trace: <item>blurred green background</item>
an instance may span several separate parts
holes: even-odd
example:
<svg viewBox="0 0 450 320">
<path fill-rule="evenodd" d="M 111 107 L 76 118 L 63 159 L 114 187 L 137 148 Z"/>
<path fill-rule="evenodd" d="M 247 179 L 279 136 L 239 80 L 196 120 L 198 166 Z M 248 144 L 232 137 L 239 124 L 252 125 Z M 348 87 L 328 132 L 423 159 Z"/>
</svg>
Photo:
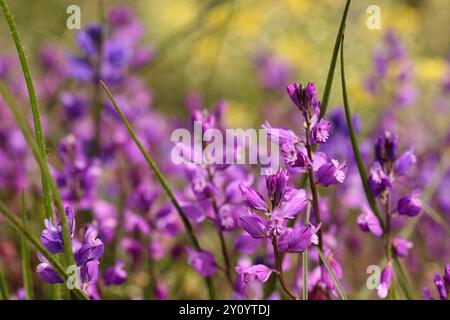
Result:
<svg viewBox="0 0 450 320">
<path fill-rule="evenodd" d="M 102 5 L 105 9 L 118 4 L 124 4 L 134 7 L 137 14 L 146 25 L 145 43 L 153 47 L 156 53 L 155 60 L 141 72 L 154 94 L 155 108 L 177 114 L 185 112 L 182 104 L 187 92 L 198 92 L 204 98 L 208 107 L 223 98 L 230 102 L 229 122 L 230 126 L 260 126 L 259 109 L 267 100 L 267 94 L 258 82 L 252 57 L 259 51 L 268 52 L 288 61 L 293 71 L 291 80 L 300 82 L 315 81 L 321 94 L 325 81 L 335 37 L 345 1 L 329 0 L 236 0 L 232 1 L 168 0 L 104 1 L 45 0 L 34 1 L 9 1 L 31 60 L 35 59 L 38 48 L 45 42 L 59 43 L 68 48 L 75 48 L 74 36 L 76 31 L 66 29 L 66 7 L 72 4 L 80 5 L 82 26 L 91 21 L 100 19 Z M 363 90 L 363 78 L 370 72 L 373 47 L 378 43 L 386 30 L 393 28 L 405 43 L 410 53 L 421 92 L 427 92 L 427 86 L 442 79 L 446 70 L 446 58 L 450 51 L 449 31 L 450 11 L 450 0 L 415 0 L 377 1 L 356 0 L 351 5 L 346 32 L 346 51 L 348 83 L 352 104 L 365 119 L 369 120 L 374 108 L 381 108 L 380 104 Z M 369 5 L 378 5 L 381 9 L 382 30 L 369 30 L 365 24 L 369 15 L 366 11 Z M 13 44 L 7 33 L 6 24 L 0 23 L 2 52 L 13 51 Z M 341 104 L 340 84 L 335 80 L 330 105 Z M 286 110 L 291 105 L 285 102 Z M 281 94 L 278 99 L 286 98 Z"/>
</svg>

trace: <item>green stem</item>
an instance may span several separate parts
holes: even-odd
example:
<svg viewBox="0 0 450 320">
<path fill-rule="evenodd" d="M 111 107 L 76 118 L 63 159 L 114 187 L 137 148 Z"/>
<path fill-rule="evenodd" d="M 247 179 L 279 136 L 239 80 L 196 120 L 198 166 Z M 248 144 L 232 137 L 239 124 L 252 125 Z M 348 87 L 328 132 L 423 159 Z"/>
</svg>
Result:
<svg viewBox="0 0 450 320">
<path fill-rule="evenodd" d="M 308 249 L 304 249 L 306 250 L 302 253 L 303 265 L 303 300 L 308 300 Z M 310 203 L 308 203 L 306 211 L 305 220 L 305 226 L 309 225 L 310 215 Z"/>
<path fill-rule="evenodd" d="M 0 203 L 0 211 L 9 223 L 19 231 L 37 251 L 39 251 L 53 267 L 55 271 L 59 274 L 65 282 L 68 278 L 62 265 L 58 261 L 56 257 L 52 254 L 40 243 L 39 239 L 36 239 L 26 228 L 23 224 L 6 206 L 1 200 Z M 89 299 L 82 290 L 74 289 L 73 291 L 77 298 L 83 300 L 87 300 Z"/>
<path fill-rule="evenodd" d="M 29 95 L 29 99 L 32 111 L 35 130 L 35 135 L 40 151 L 44 158 L 46 157 L 46 146 L 41 121 L 38 102 L 35 91 L 29 66 L 26 57 L 13 17 L 5 0 L 0 0 L 0 5 L 3 11 L 10 29 L 13 39 L 15 43 L 27 87 Z M 53 219 L 53 215 L 52 196 L 51 191 L 47 177 L 41 176 L 45 210 L 46 217 Z"/>
<path fill-rule="evenodd" d="M 348 300 L 348 299 L 342 287 L 333 270 L 329 264 L 327 260 L 324 256 L 322 250 L 321 250 L 318 248 L 316 248 L 321 260 L 325 266 L 332 277 L 337 289 L 340 296 L 342 300 Z"/>
<path fill-rule="evenodd" d="M 334 73 L 337 61 L 339 50 L 343 36 L 346 20 L 350 6 L 351 0 L 347 0 L 341 20 L 340 24 L 336 38 L 331 60 L 324 91 L 321 103 L 321 108 L 319 118 L 320 119 L 324 117 L 326 113 L 333 81 Z"/>
<path fill-rule="evenodd" d="M 400 286 L 405 296 L 408 300 L 413 300 L 415 299 L 405 272 L 398 258 L 399 257 L 394 256 L 393 259 L 394 265 Z"/>
<path fill-rule="evenodd" d="M 23 283 L 25 294 L 26 300 L 33 300 L 32 275 L 31 270 L 29 249 L 27 241 L 24 235 L 21 233 L 21 247 L 22 263 Z M 27 216 L 27 208 L 26 203 L 25 190 L 23 190 L 21 196 L 21 206 L 20 210 L 21 214 L 21 220 L 23 225 L 26 226 Z"/>
<path fill-rule="evenodd" d="M 9 292 L 7 284 L 6 277 L 5 277 L 1 261 L 0 262 L 0 300 L 8 300 L 9 298 Z"/>
<path fill-rule="evenodd" d="M 272 244 L 276 262 L 276 270 L 278 279 L 280 284 L 282 288 L 291 299 L 295 300 L 299 299 L 295 293 L 294 294 L 287 284 L 284 278 L 284 275 L 282 267 L 282 257 L 278 249 L 278 241 L 277 236 L 274 236 L 272 240 Z"/>
<path fill-rule="evenodd" d="M 37 162 L 42 176 L 45 176 L 47 181 L 49 182 L 50 188 L 53 194 L 62 227 L 62 232 L 64 248 L 67 262 L 68 265 L 75 265 L 74 258 L 72 252 L 72 244 L 66 215 L 59 190 L 53 177 L 50 172 L 46 159 L 40 151 L 38 146 L 35 141 L 31 130 L 26 121 L 18 111 L 18 109 L 10 91 L 0 82 L 0 91 L 7 105 L 13 114 L 17 123 L 20 127 L 21 131 Z"/>
<path fill-rule="evenodd" d="M 109 98 L 110 99 L 133 140 L 140 151 L 161 185 L 174 206 L 180 217 L 183 223 L 192 244 L 197 251 L 201 251 L 202 250 L 198 241 L 195 235 L 191 224 L 184 212 L 167 182 L 158 168 L 137 137 L 136 133 L 116 102 L 110 91 L 106 85 L 100 80 L 100 84 Z M 211 280 L 208 276 L 206 280 L 210 298 L 213 299 L 214 293 L 212 284 Z"/>
<path fill-rule="evenodd" d="M 363 161 L 361 155 L 355 132 L 353 126 L 352 121 L 352 117 L 350 111 L 348 98 L 347 94 L 346 85 L 344 63 L 344 33 L 342 33 L 341 52 L 340 58 L 341 66 L 341 79 L 345 113 L 347 125 L 349 131 L 352 148 L 361 179 L 366 197 L 370 207 L 378 219 L 383 230 L 385 230 L 384 223 L 378 208 L 375 200 L 371 192 L 368 184 L 368 180 Z"/>
</svg>

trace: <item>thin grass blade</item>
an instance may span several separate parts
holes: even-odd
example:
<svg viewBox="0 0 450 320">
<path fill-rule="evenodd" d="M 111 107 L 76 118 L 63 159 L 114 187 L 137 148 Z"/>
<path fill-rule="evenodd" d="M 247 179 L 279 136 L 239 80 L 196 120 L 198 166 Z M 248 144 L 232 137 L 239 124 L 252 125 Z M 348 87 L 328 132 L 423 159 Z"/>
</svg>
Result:
<svg viewBox="0 0 450 320">
<path fill-rule="evenodd" d="M 339 294 L 342 300 L 348 300 L 348 299 L 342 287 L 333 270 L 326 259 L 325 258 L 322 251 L 317 247 L 316 248 L 316 249 L 322 262 L 323 262 L 328 271 L 332 277 L 333 280 L 335 284 Z"/>
<path fill-rule="evenodd" d="M 25 293 L 25 297 L 28 301 L 33 299 L 32 274 L 30 260 L 30 255 L 29 250 L 28 243 L 25 236 L 21 233 L 21 248 L 22 262 L 23 284 Z M 21 215 L 21 220 L 23 225 L 26 226 L 27 216 L 27 210 L 25 190 L 23 190 L 21 196 L 21 205 L 20 209 Z"/>
<path fill-rule="evenodd" d="M 191 224 L 176 198 L 168 183 L 162 174 L 159 169 L 145 149 L 142 144 L 139 140 L 134 130 L 116 102 L 110 91 L 104 82 L 100 81 L 100 84 L 103 88 L 108 97 L 111 101 L 119 115 L 122 121 L 126 127 L 136 145 L 142 154 L 161 185 L 165 191 L 167 195 L 176 209 L 179 215 L 182 220 L 191 242 L 197 251 L 202 250 L 198 241 L 195 235 Z M 206 278 L 208 290 L 210 295 L 210 297 L 214 295 L 211 281 L 209 277 Z"/>
<path fill-rule="evenodd" d="M 352 0 L 347 0 L 336 37 L 335 43 L 329 68 L 325 87 L 323 95 L 321 102 L 321 109 L 319 117 L 320 119 L 324 117 L 327 111 L 328 104 L 331 91 L 335 69 L 337 62 L 338 55 L 340 46 L 341 46 L 342 36 L 344 32 L 347 17 L 351 1 Z"/>
<path fill-rule="evenodd" d="M 344 33 L 342 34 L 341 51 L 340 59 L 341 65 L 341 79 L 345 113 L 347 125 L 349 131 L 352 148 L 357 165 L 360 175 L 366 197 L 370 207 L 378 219 L 384 231 L 384 223 L 374 198 L 369 187 L 367 175 L 361 155 L 358 143 L 355 132 L 353 126 L 346 87 L 345 73 L 344 64 Z"/>
</svg>

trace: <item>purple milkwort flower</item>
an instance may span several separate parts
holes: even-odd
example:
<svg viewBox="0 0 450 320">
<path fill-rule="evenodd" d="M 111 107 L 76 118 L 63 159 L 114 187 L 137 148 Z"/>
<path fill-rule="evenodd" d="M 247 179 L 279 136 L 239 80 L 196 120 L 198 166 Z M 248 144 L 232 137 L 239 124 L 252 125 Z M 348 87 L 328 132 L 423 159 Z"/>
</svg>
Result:
<svg viewBox="0 0 450 320">
<path fill-rule="evenodd" d="M 315 84 L 313 82 L 309 82 L 306 87 L 301 84 L 294 83 L 287 86 L 287 91 L 292 101 L 302 113 L 308 113 L 316 108 L 318 102 L 317 101 Z"/>
<path fill-rule="evenodd" d="M 239 225 L 249 234 L 254 238 L 258 239 L 259 238 L 264 238 L 268 236 L 268 232 L 267 227 L 268 225 L 267 220 L 260 216 L 256 214 L 247 214 L 249 215 L 241 216 L 239 219 Z"/>
<path fill-rule="evenodd" d="M 323 119 L 322 119 L 317 123 L 315 124 L 311 130 L 310 137 L 311 144 L 321 143 L 325 143 L 328 140 L 331 126 L 331 122 L 327 120 Z"/>
<path fill-rule="evenodd" d="M 396 167 L 395 167 L 397 175 L 401 176 L 406 174 L 409 170 L 413 164 L 417 163 L 417 159 L 413 152 L 414 152 L 413 148 L 409 147 L 407 151 L 406 151 L 397 159 L 396 163 Z"/>
<path fill-rule="evenodd" d="M 134 261 L 138 260 L 141 255 L 142 255 L 143 249 L 142 243 L 139 240 L 126 237 L 128 238 L 123 238 L 121 241 L 121 245 L 122 249 L 126 252 L 132 257 Z"/>
<path fill-rule="evenodd" d="M 246 284 L 255 280 L 257 280 L 263 283 L 267 281 L 274 270 L 262 264 L 256 264 L 258 265 L 254 265 L 247 267 L 245 267 L 241 265 L 238 265 L 235 269 L 237 273 L 243 276 L 242 280 Z"/>
<path fill-rule="evenodd" d="M 235 249 L 244 254 L 253 254 L 261 247 L 262 241 L 245 232 L 241 234 L 237 237 L 236 237 L 234 245 Z"/>
<path fill-rule="evenodd" d="M 107 286 L 112 285 L 120 285 L 124 283 L 127 280 L 128 274 L 125 270 L 124 267 L 125 264 L 123 260 L 118 260 L 114 265 L 108 268 L 105 272 L 104 277 L 105 283 Z"/>
<path fill-rule="evenodd" d="M 40 262 L 41 263 L 37 266 L 36 271 L 39 277 L 46 282 L 53 284 L 60 283 L 64 283 L 64 282 L 49 263 L 39 251 L 38 253 L 38 258 Z"/>
<path fill-rule="evenodd" d="M 217 270 L 217 265 L 215 261 L 214 257 L 210 252 L 206 251 L 197 251 L 188 247 L 187 246 L 186 250 L 188 254 L 188 262 L 194 270 L 203 276 L 208 277 L 213 275 Z"/>
<path fill-rule="evenodd" d="M 75 260 L 78 266 L 83 265 L 90 261 L 96 260 L 97 261 L 103 256 L 104 250 L 104 246 L 102 241 L 98 237 L 98 230 L 96 226 L 89 226 L 85 233 L 84 239 L 80 247 L 74 253 Z"/>
<path fill-rule="evenodd" d="M 59 98 L 64 111 L 65 117 L 66 119 L 71 120 L 78 119 L 82 117 L 86 114 L 87 108 L 87 103 L 84 97 L 80 95 L 65 91 L 60 94 Z"/>
<path fill-rule="evenodd" d="M 443 300 L 447 300 L 448 298 L 448 293 L 446 288 L 444 279 L 440 274 L 436 274 L 434 278 L 434 283 L 438 291 L 440 299 Z"/>
<path fill-rule="evenodd" d="M 418 215 L 420 212 L 422 208 L 422 202 L 420 198 L 420 194 L 421 194 L 419 189 L 417 189 L 412 191 L 410 195 L 405 196 L 399 199 L 398 203 L 397 210 L 400 215 L 404 215 L 412 217 Z"/>
<path fill-rule="evenodd" d="M 166 284 L 160 279 L 159 278 L 156 282 L 155 286 L 153 291 L 156 299 L 159 300 L 164 300 L 168 299 L 169 295 L 168 294 L 168 289 Z"/>
<path fill-rule="evenodd" d="M 251 187 L 246 186 L 242 184 L 239 186 L 243 197 L 245 205 L 250 208 L 253 209 L 261 211 L 267 211 L 268 209 L 265 201 L 261 194 L 258 191 Z"/>
<path fill-rule="evenodd" d="M 376 197 L 385 193 L 388 189 L 392 189 L 393 187 L 392 181 L 390 177 L 384 172 L 379 162 L 375 162 L 370 170 L 369 182 L 369 186 L 371 190 L 373 195 Z"/>
<path fill-rule="evenodd" d="M 41 232 L 41 242 L 44 246 L 48 250 L 52 253 L 58 253 L 64 251 L 64 248 L 62 235 L 61 224 L 59 224 L 56 226 L 53 225 L 50 219 L 45 219 L 44 222 L 45 229 Z M 73 210 L 69 207 L 65 207 L 65 212 L 67 219 L 71 237 L 73 237 L 75 226 L 75 222 Z"/>
<path fill-rule="evenodd" d="M 256 238 L 261 238 L 277 236 L 281 234 L 287 220 L 293 219 L 296 215 L 306 207 L 308 200 L 304 189 L 297 190 L 291 195 L 280 205 L 274 208 L 272 212 L 266 212 L 266 214 L 270 216 L 268 220 L 256 214 L 248 213 L 239 217 L 239 225 L 253 237 Z"/>
<path fill-rule="evenodd" d="M 385 298 L 388 294 L 388 292 L 391 286 L 392 280 L 392 275 L 393 271 L 391 265 L 387 265 L 382 271 L 380 278 L 380 282 L 377 289 L 377 293 L 380 298 Z"/>
<path fill-rule="evenodd" d="M 379 135 L 375 148 L 375 157 L 377 161 L 381 164 L 383 164 L 387 161 L 393 161 L 396 159 L 396 155 L 398 143 L 398 136 L 387 131 Z"/>
<path fill-rule="evenodd" d="M 163 244 L 159 241 L 150 241 L 148 245 L 148 257 L 153 260 L 158 260 L 164 257 L 164 249 Z"/>
<path fill-rule="evenodd" d="M 357 217 L 357 221 L 358 225 L 363 232 L 370 232 L 376 236 L 376 237 L 380 237 L 383 233 L 379 220 L 371 210 L 365 204 L 362 208 L 362 210 L 361 214 Z"/>
<path fill-rule="evenodd" d="M 76 39 L 78 44 L 83 51 L 85 55 L 90 56 L 94 54 L 98 51 L 98 47 L 100 42 L 102 38 L 103 29 L 101 23 L 91 23 L 81 30 L 76 34 Z"/>
<path fill-rule="evenodd" d="M 344 182 L 347 171 L 347 166 L 345 162 L 341 164 L 336 160 L 332 159 L 331 161 L 324 164 L 319 168 L 316 174 L 319 183 L 324 186 L 334 185 L 335 184 Z"/>
<path fill-rule="evenodd" d="M 321 226 L 319 225 L 316 227 L 312 225 L 306 226 L 300 226 L 295 228 L 289 233 L 288 240 L 288 246 L 287 251 L 292 252 L 302 252 L 313 244 L 318 246 L 319 240 L 316 234 Z"/>
<path fill-rule="evenodd" d="M 83 265 L 80 271 L 82 280 L 85 285 L 92 285 L 96 283 L 98 279 L 99 273 L 99 261 L 97 260 L 91 260 L 87 262 L 86 262 L 84 266 Z"/>
<path fill-rule="evenodd" d="M 285 194 L 287 184 L 289 177 L 289 173 L 279 168 L 276 174 L 270 175 L 266 175 L 266 187 L 268 192 L 269 198 L 276 208 L 283 199 Z"/>
<path fill-rule="evenodd" d="M 435 285 L 439 295 L 440 300 L 448 300 L 448 299 L 450 292 L 450 264 L 446 264 L 444 272 L 444 274 L 442 277 L 440 274 L 436 274 L 433 279 L 433 281 Z M 434 300 L 434 299 L 431 294 L 429 288 L 423 288 L 423 294 L 425 299 L 428 300 Z"/>
<path fill-rule="evenodd" d="M 396 237 L 392 240 L 392 244 L 394 251 L 395 254 L 400 257 L 405 257 L 408 255 L 409 251 L 413 246 L 413 243 L 404 239 L 400 237 Z"/>
<path fill-rule="evenodd" d="M 150 232 L 150 228 L 146 219 L 143 217 L 134 213 L 130 210 L 127 210 L 125 214 L 124 225 L 124 229 L 128 232 L 138 232 L 142 234 L 143 235 L 148 235 Z"/>
</svg>

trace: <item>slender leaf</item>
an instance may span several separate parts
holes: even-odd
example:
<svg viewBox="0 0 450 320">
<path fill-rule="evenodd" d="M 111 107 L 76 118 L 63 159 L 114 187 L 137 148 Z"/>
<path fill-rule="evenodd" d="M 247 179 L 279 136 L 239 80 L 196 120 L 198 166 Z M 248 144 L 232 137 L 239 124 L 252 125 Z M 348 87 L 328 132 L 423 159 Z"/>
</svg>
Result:
<svg viewBox="0 0 450 320">
<path fill-rule="evenodd" d="M 47 260 L 53 267 L 56 272 L 60 275 L 62 279 L 66 281 L 68 278 L 63 266 L 59 263 L 56 257 L 52 254 L 40 243 L 39 239 L 35 238 L 26 228 L 20 219 L 15 216 L 6 206 L 0 199 L 0 211 L 9 223 L 20 232 L 21 236 L 24 236 L 31 245 L 44 256 Z M 76 297 L 81 300 L 87 300 L 89 299 L 83 291 L 74 288 L 73 292 Z"/>
<path fill-rule="evenodd" d="M 4 13 L 17 49 L 19 58 L 22 68 L 29 95 L 29 98 L 33 116 L 37 144 L 38 150 L 35 151 L 43 160 L 40 166 L 42 183 L 44 196 L 44 202 L 46 210 L 46 216 L 53 218 L 52 192 L 55 193 L 56 184 L 48 169 L 48 165 L 46 159 L 46 147 L 42 127 L 39 107 L 37 98 L 34 87 L 30 70 L 26 57 L 13 17 L 5 0 L 0 0 L 0 5 Z M 55 195 L 58 211 L 62 226 L 62 231 L 63 241 L 67 262 L 70 266 L 75 264 L 72 252 L 72 245 L 67 220 L 62 203 L 61 198 Z M 52 181 L 54 185 L 51 187 Z"/>
<path fill-rule="evenodd" d="M 3 11 L 10 29 L 13 39 L 15 43 L 27 87 L 29 95 L 29 99 L 32 111 L 36 138 L 40 151 L 44 158 L 46 157 L 46 146 L 41 121 L 38 102 L 35 91 L 30 70 L 21 40 L 17 31 L 13 17 L 5 0 L 0 0 L 0 5 Z M 53 218 L 53 211 L 51 190 L 46 175 L 41 176 L 44 199 L 45 212 L 47 218 Z"/>
<path fill-rule="evenodd" d="M 347 0 L 336 37 L 335 43 L 329 68 L 325 87 L 323 95 L 321 102 L 321 109 L 319 117 L 320 119 L 324 117 L 326 113 L 328 105 L 333 81 L 334 73 L 337 61 L 338 54 L 342 39 L 342 36 L 344 32 L 346 21 L 351 1 L 352 0 Z"/>
<path fill-rule="evenodd" d="M 75 265 L 74 258 L 72 252 L 72 246 L 67 219 L 59 190 L 54 178 L 50 172 L 46 159 L 40 151 L 38 146 L 34 140 L 32 132 L 23 116 L 19 112 L 15 101 L 11 93 L 5 85 L 0 82 L 0 91 L 7 105 L 13 114 L 17 123 L 18 124 L 25 139 L 33 154 L 41 172 L 41 176 L 46 176 L 52 191 L 62 226 L 62 234 L 65 253 L 68 265 Z"/>
<path fill-rule="evenodd" d="M 323 262 L 328 271 L 332 277 L 333 280 L 335 284 L 339 294 L 342 300 L 348 300 L 348 299 L 342 287 L 333 270 L 329 264 L 327 260 L 324 256 L 322 251 L 317 247 L 316 248 L 316 249 L 322 262 Z"/>
<path fill-rule="evenodd" d="M 192 225 L 181 207 L 169 185 L 157 166 L 152 159 L 145 149 L 142 144 L 139 140 L 134 130 L 123 113 L 120 108 L 117 104 L 112 94 L 106 85 L 100 80 L 100 84 L 109 98 L 110 99 L 133 140 L 140 151 L 161 185 L 165 191 L 167 195 L 175 207 L 179 215 L 182 220 L 191 242 L 197 251 L 201 251 L 202 250 L 198 241 L 193 231 Z M 211 280 L 208 276 L 206 279 L 209 294 L 212 299 L 214 295 Z"/>
<path fill-rule="evenodd" d="M 28 243 L 25 236 L 21 233 L 21 247 L 22 263 L 23 283 L 25 294 L 25 298 L 28 300 L 33 300 L 32 275 Z M 23 225 L 26 226 L 27 216 L 27 210 L 26 201 L 25 190 L 23 190 L 21 196 L 21 205 L 20 209 L 21 215 L 21 220 Z"/>
<path fill-rule="evenodd" d="M 405 296 L 408 300 L 415 300 L 414 295 L 412 291 L 406 276 L 406 274 L 397 256 L 394 256 L 393 259 L 394 263 L 394 267 L 396 271 L 397 277 L 401 288 Z"/>
<path fill-rule="evenodd" d="M 347 94 L 346 85 L 344 63 L 344 33 L 342 34 L 341 53 L 340 57 L 341 67 L 341 74 L 342 90 L 344 103 L 344 107 L 347 125 L 349 131 L 352 148 L 357 165 L 360 175 L 366 197 L 370 207 L 378 219 L 384 231 L 384 223 L 378 208 L 375 200 L 372 194 L 368 184 L 368 180 L 363 161 L 361 155 L 355 132 L 353 127 L 352 118 L 350 111 L 348 98 Z"/>
</svg>

